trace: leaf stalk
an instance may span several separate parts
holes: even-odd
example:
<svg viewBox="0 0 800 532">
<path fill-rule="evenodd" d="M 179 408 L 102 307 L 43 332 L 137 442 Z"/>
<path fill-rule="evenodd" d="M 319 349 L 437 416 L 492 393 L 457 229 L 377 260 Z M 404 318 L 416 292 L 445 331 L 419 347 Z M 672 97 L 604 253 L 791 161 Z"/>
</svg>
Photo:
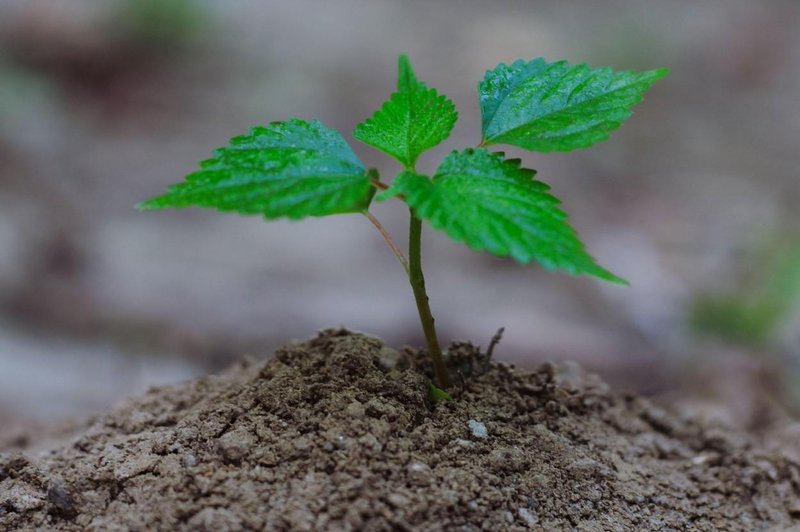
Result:
<svg viewBox="0 0 800 532">
<path fill-rule="evenodd" d="M 408 260 L 407 260 L 402 251 L 385 228 L 375 216 L 368 211 L 362 212 L 365 216 L 373 225 L 377 229 L 381 236 L 402 266 L 406 272 L 407 275 L 410 275 Z"/>
</svg>

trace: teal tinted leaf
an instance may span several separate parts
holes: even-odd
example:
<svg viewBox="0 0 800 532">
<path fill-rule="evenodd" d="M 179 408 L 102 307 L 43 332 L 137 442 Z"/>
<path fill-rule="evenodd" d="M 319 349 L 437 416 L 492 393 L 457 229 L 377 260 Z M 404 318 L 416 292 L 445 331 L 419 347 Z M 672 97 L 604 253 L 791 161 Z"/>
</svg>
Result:
<svg viewBox="0 0 800 532">
<path fill-rule="evenodd" d="M 435 146 L 448 137 L 458 117 L 454 104 L 447 97 L 438 94 L 435 89 L 428 89 L 424 83 L 417 80 L 407 56 L 401 55 L 399 59 L 398 89 L 384 105 L 371 117 L 357 126 L 353 134 L 356 139 L 389 154 L 407 167 L 412 167 L 421 153 Z"/>
<path fill-rule="evenodd" d="M 216 150 L 212 158 L 200 163 L 201 169 L 187 176 L 185 181 L 171 186 L 166 194 L 144 202 L 137 207 L 144 209 L 197 206 L 249 215 L 259 214 L 268 219 L 283 217 L 295 219 L 311 216 L 320 216 L 357 211 L 367 207 L 374 193 L 366 170 L 339 133 L 317 121 L 309 122 L 293 119 L 286 122 L 275 122 L 266 127 L 255 127 L 248 134 L 232 138 L 229 146 Z"/>
<path fill-rule="evenodd" d="M 651 70 L 639 73 L 627 71 L 615 72 L 608 68 L 591 69 L 584 64 L 574 66 L 564 61 L 549 63 L 540 58 L 528 62 L 520 60 L 510 65 L 500 64 L 493 71 L 488 71 L 479 86 L 479 95 L 482 118 L 482 144 L 509 144 L 535 151 L 568 151 L 589 146 L 604 140 L 632 114 L 631 108 L 642 100 L 644 94 L 654 82 L 668 74 L 668 69 Z"/>
<path fill-rule="evenodd" d="M 476 250 L 484 250 L 499 256 L 509 256 L 522 263 L 537 262 L 548 270 L 562 270 L 574 275 L 589 274 L 608 281 L 625 284 L 623 280 L 604 269 L 588 254 L 575 231 L 567 222 L 567 216 L 559 207 L 559 200 L 550 194 L 548 185 L 534 179 L 535 172 L 521 167 L 519 159 L 505 159 L 502 153 L 491 153 L 483 149 L 469 149 L 462 152 L 453 152 L 443 162 L 432 179 L 410 172 L 405 172 L 398 176 L 390 189 L 380 195 L 379 200 L 401 194 L 417 216 L 430 222 L 434 228 L 445 231 L 450 237 Z"/>
</svg>

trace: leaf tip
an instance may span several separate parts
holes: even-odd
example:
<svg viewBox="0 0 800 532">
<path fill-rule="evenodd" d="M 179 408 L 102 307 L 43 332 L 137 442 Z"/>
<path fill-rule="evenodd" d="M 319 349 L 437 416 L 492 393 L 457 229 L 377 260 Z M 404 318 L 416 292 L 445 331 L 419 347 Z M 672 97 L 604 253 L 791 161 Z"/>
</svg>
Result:
<svg viewBox="0 0 800 532">
<path fill-rule="evenodd" d="M 607 270 L 601 268 L 601 272 L 594 273 L 597 277 L 612 284 L 623 287 L 629 287 L 631 283 L 627 280 L 614 274 Z"/>
<path fill-rule="evenodd" d="M 145 211 L 149 211 L 156 210 L 160 208 L 156 200 L 157 198 L 145 200 L 134 205 L 134 209 L 141 212 Z"/>
<path fill-rule="evenodd" d="M 398 90 L 402 92 L 404 88 L 408 88 L 417 83 L 417 79 L 412 67 L 411 62 L 407 54 L 403 53 L 398 56 Z"/>
<path fill-rule="evenodd" d="M 671 70 L 669 68 L 663 67 L 662 68 L 656 69 L 651 72 L 653 72 L 654 80 L 657 80 L 665 77 L 670 74 Z"/>
</svg>

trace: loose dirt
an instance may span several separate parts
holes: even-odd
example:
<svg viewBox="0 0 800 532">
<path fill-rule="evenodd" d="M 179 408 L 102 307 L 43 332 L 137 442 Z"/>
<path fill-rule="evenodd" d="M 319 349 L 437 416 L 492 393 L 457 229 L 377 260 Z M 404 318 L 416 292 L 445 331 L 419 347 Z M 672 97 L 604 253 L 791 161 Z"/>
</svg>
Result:
<svg viewBox="0 0 800 532">
<path fill-rule="evenodd" d="M 0 530 L 495 530 L 789 530 L 800 525 L 800 465 L 786 456 L 761 451 L 741 435 L 676 416 L 635 395 L 610 391 L 599 379 L 546 365 L 532 372 L 492 363 L 485 372 L 465 379 L 452 400 L 432 405 L 428 382 L 414 356 L 389 349 L 375 338 L 333 329 L 313 339 L 283 346 L 268 363 L 243 362 L 221 376 L 211 376 L 180 386 L 160 388 L 124 404 L 92 425 L 69 445 L 35 457 L 17 453 L 0 454 Z M 466 343 L 453 347 L 462 361 L 461 371 L 481 369 L 481 355 Z"/>
</svg>

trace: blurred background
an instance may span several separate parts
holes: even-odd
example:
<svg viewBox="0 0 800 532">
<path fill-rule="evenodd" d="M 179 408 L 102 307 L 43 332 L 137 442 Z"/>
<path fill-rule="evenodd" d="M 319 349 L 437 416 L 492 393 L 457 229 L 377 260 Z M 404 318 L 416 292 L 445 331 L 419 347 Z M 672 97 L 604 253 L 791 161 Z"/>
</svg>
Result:
<svg viewBox="0 0 800 532">
<path fill-rule="evenodd" d="M 246 353 L 265 358 L 278 345 L 338 324 L 379 336 L 394 346 L 423 344 L 413 300 L 402 271 L 369 223 L 358 215 L 275 223 L 199 210 L 138 214 L 132 206 L 180 179 L 216 148 L 251 126 L 291 117 L 316 118 L 346 134 L 378 108 L 395 87 L 396 55 L 408 52 L 421 79 L 454 99 L 461 117 L 451 138 L 421 160 L 421 169 L 432 170 L 442 154 L 478 143 L 480 126 L 475 85 L 497 63 L 542 56 L 622 69 L 670 68 L 672 74 L 655 86 L 630 120 L 605 143 L 570 154 L 535 154 L 508 149 L 555 189 L 591 252 L 607 267 L 631 281 L 629 289 L 550 273 L 470 251 L 429 230 L 425 235 L 425 270 L 441 339 L 470 339 L 485 346 L 499 326 L 507 330 L 496 357 L 528 367 L 546 360 L 571 360 L 621 386 L 755 430 L 783 423 L 800 407 L 800 237 L 800 3 L 795 0 L 696 2 L 690 0 L 474 1 L 297 0 L 216 2 L 195 0 L 0 0 L 0 449 L 27 445 L 34 431 L 103 411 L 121 397 L 223 368 Z M 374 212 L 401 242 L 406 240 L 407 212 L 398 201 L 375 205 Z M 389 178 L 398 168 L 388 159 L 353 141 L 357 154 Z"/>
</svg>

